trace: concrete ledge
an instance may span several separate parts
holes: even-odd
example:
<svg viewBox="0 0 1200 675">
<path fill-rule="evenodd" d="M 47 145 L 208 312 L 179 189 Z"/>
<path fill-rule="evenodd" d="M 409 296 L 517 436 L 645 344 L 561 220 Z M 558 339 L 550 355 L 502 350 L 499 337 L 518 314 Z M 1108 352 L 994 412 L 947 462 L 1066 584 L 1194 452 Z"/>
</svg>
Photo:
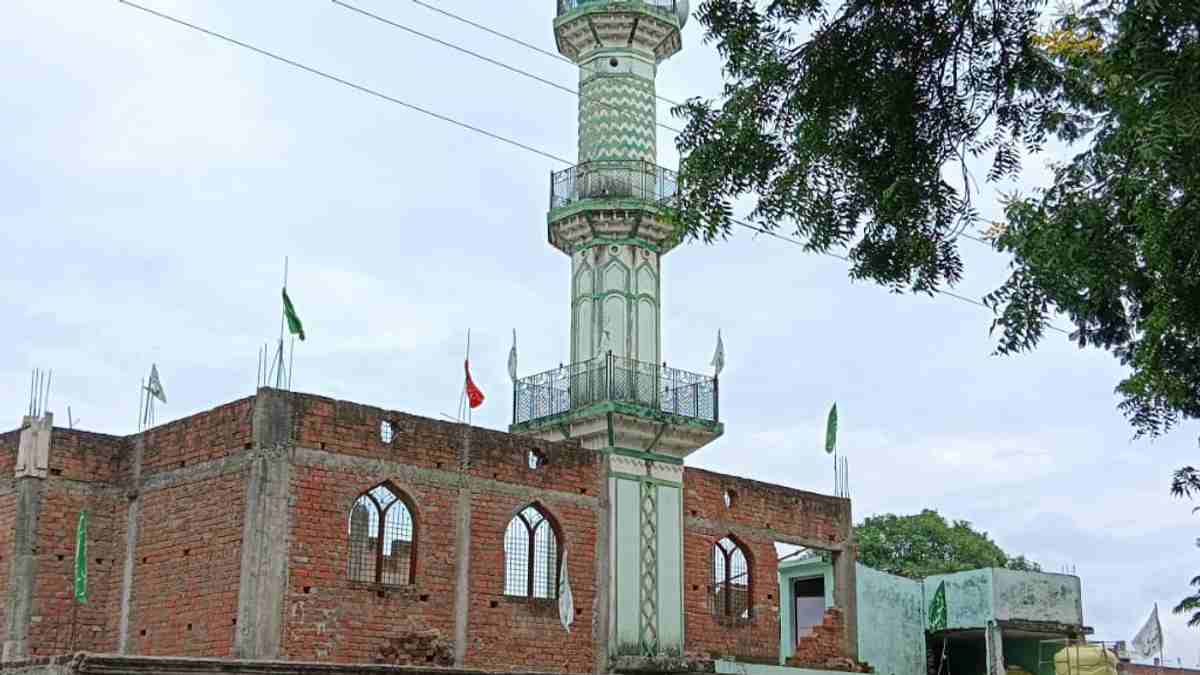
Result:
<svg viewBox="0 0 1200 675">
<path fill-rule="evenodd" d="M 87 673 L 110 675 L 186 675 L 226 673 L 249 675 L 365 675 L 371 674 L 444 675 L 486 675 L 489 671 L 470 669 L 381 665 L 371 664 L 347 664 L 170 657 L 128 656 L 80 653 L 73 655 L 66 655 L 6 663 L 0 666 L 0 673 L 18 675 L 73 675 Z M 549 675 L 545 673 L 515 671 L 504 675 Z"/>
</svg>

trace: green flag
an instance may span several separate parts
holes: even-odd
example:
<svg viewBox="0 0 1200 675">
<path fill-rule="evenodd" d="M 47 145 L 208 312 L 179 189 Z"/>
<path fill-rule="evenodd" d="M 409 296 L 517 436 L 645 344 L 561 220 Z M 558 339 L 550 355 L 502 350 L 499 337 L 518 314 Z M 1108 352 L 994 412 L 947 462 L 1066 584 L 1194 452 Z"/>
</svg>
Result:
<svg viewBox="0 0 1200 675">
<path fill-rule="evenodd" d="M 826 442 L 825 446 L 826 452 L 831 454 L 835 451 L 837 443 L 837 435 L 838 421 L 837 404 L 834 403 L 829 413 L 827 424 Z"/>
<path fill-rule="evenodd" d="M 305 341 L 305 334 L 302 323 L 298 316 L 284 286 L 282 294 L 285 315 L 290 333 L 299 337 L 301 341 Z"/>
<path fill-rule="evenodd" d="M 947 629 L 948 623 L 945 582 L 943 580 L 938 586 L 929 609 L 929 632 L 935 632 L 942 631 Z"/>
<path fill-rule="evenodd" d="M 77 528 L 76 541 L 75 570 L 74 595 L 76 601 L 82 604 L 87 604 L 87 535 L 88 515 L 86 511 L 81 511 L 79 517 Z"/>
</svg>

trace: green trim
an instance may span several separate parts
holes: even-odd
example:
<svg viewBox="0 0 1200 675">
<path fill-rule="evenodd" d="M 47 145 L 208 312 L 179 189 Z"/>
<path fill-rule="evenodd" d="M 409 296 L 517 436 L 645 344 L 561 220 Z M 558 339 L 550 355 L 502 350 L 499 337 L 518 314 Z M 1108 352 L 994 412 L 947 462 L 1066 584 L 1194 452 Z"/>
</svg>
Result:
<svg viewBox="0 0 1200 675">
<path fill-rule="evenodd" d="M 605 449 L 615 454 L 640 459 L 645 459 L 657 462 L 680 465 L 684 464 L 684 460 L 673 456 L 636 449 L 613 446 L 610 443 L 610 447 Z"/>
<path fill-rule="evenodd" d="M 609 2 L 598 4 L 585 4 L 557 17 L 553 24 L 556 31 L 564 24 L 578 19 L 589 14 L 604 14 L 618 12 L 624 13 L 635 12 L 662 20 L 673 25 L 676 31 L 680 30 L 678 17 L 663 12 L 651 10 L 645 3 L 638 0 L 613 0 Z"/>
<path fill-rule="evenodd" d="M 622 472 L 610 471 L 608 475 L 611 478 L 615 478 L 638 481 L 640 482 L 651 483 L 657 486 L 674 488 L 678 489 L 682 487 L 682 483 L 673 482 L 642 475 L 631 474 Z"/>
<path fill-rule="evenodd" d="M 638 237 L 628 238 L 611 238 L 598 237 L 586 243 L 575 246 L 570 253 L 574 254 L 594 248 L 611 245 L 632 245 L 649 250 L 657 254 L 662 255 L 661 247 L 647 240 Z M 650 266 L 643 262 L 642 266 Z"/>
<path fill-rule="evenodd" d="M 620 210 L 635 211 L 642 211 L 656 216 L 660 216 L 665 220 L 676 211 L 672 207 L 659 206 L 656 202 L 644 199 L 626 198 L 601 198 L 580 199 L 567 206 L 549 210 L 547 217 L 547 224 L 551 225 L 568 217 L 587 212 Z"/>
<path fill-rule="evenodd" d="M 560 424 L 572 422 L 577 419 L 594 418 L 603 414 L 609 414 L 609 447 L 614 446 L 611 415 L 622 414 L 660 422 L 667 421 L 674 425 L 696 429 L 721 436 L 724 432 L 724 424 L 695 418 L 669 414 L 644 405 L 625 402 L 601 401 L 590 405 L 555 415 L 513 425 L 509 427 L 511 433 L 525 433 L 556 427 Z"/>
<path fill-rule="evenodd" d="M 589 56 L 581 62 L 577 64 L 582 68 L 588 63 L 595 59 L 601 58 L 615 54 L 629 56 L 639 59 L 644 63 L 653 67 L 657 70 L 658 62 L 653 56 L 647 57 L 644 53 L 629 47 L 605 47 L 588 52 Z"/>
</svg>

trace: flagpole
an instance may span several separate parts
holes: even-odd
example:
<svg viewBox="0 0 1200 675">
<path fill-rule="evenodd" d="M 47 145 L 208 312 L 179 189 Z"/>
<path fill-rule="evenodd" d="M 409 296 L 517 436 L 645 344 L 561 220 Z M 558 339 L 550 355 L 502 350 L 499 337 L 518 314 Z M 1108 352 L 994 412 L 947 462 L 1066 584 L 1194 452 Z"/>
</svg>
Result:
<svg viewBox="0 0 1200 675">
<path fill-rule="evenodd" d="M 277 356 L 278 369 L 276 373 L 276 388 L 282 388 L 283 382 L 283 373 L 284 355 L 283 351 L 284 341 L 284 331 L 286 319 L 286 309 L 281 307 L 281 320 Z M 288 277 L 288 271 L 289 261 L 287 256 L 285 256 L 285 267 L 283 279 L 283 290 L 286 292 Z"/>
<path fill-rule="evenodd" d="M 468 427 L 471 426 L 473 418 L 473 408 L 468 400 L 467 411 L 467 423 Z M 469 364 L 471 337 L 471 332 L 469 327 L 467 338 L 466 359 L 466 363 Z M 466 392 L 466 369 L 464 372 L 464 392 Z"/>
</svg>

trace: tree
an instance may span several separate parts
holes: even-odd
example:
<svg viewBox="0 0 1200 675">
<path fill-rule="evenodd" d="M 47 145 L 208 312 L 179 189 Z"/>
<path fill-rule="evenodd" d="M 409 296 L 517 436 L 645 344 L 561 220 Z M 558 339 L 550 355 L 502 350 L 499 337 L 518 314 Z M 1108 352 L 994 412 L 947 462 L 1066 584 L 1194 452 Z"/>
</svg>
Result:
<svg viewBox="0 0 1200 675">
<path fill-rule="evenodd" d="M 1200 473 L 1194 467 L 1188 466 L 1180 469 L 1174 474 L 1171 491 L 1174 496 L 1191 498 L 1195 494 L 1200 493 Z M 1180 601 L 1173 609 L 1174 613 L 1179 614 L 1192 613 L 1187 625 L 1193 627 L 1200 626 L 1200 576 L 1196 576 L 1190 581 L 1190 585 L 1197 588 L 1196 592 Z M 1200 548 L 1200 538 L 1196 543 Z M 1199 506 L 1192 511 L 1200 510 Z"/>
<path fill-rule="evenodd" d="M 852 278 L 872 280 L 897 291 L 929 292 L 960 280 L 959 234 L 979 224 L 969 163 L 978 157 L 990 162 L 987 181 L 1018 175 L 1021 153 L 1038 152 L 1050 138 L 1077 145 L 1079 153 L 1054 167 L 1054 184 L 1006 200 L 1005 219 L 989 232 L 995 248 L 1012 255 L 1011 277 L 984 300 L 995 310 L 999 354 L 1033 350 L 1056 311 L 1071 319 L 1076 344 L 1107 349 L 1131 371 L 1116 387 L 1136 435 L 1164 433 L 1184 418 L 1200 418 L 1200 17 L 1193 0 L 1088 0 L 1081 9 L 1064 9 L 1045 31 L 1042 0 L 848 0 L 830 11 L 818 0 L 734 0 L 705 0 L 696 14 L 723 58 L 727 83 L 720 101 L 690 100 L 675 111 L 688 121 L 677 142 L 681 155 L 680 234 L 713 242 L 731 233 L 733 200 L 752 194 L 755 200 L 748 225 L 771 231 L 788 222 L 811 252 L 848 248 Z"/>
<path fill-rule="evenodd" d="M 1022 556 L 1010 557 L 983 532 L 976 531 L 967 521 L 958 520 L 950 523 L 935 510 L 924 510 L 920 514 L 905 516 L 888 514 L 867 518 L 855 530 L 859 561 L 868 566 L 886 572 L 912 578 L 919 578 L 980 568 L 995 567 L 1038 572 L 1041 567 Z"/>
</svg>

